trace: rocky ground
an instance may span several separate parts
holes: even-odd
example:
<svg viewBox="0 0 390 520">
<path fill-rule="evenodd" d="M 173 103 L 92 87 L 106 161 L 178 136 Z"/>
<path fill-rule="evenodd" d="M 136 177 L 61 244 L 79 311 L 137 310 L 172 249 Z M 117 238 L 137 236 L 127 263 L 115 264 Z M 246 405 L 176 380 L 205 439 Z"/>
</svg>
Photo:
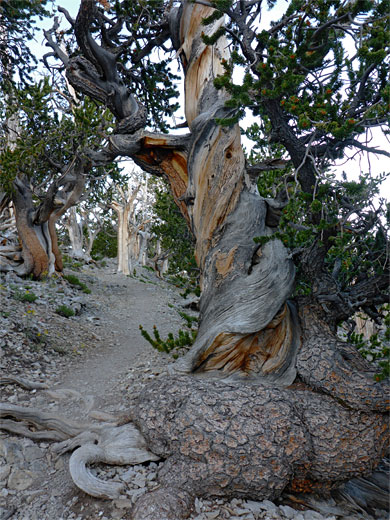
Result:
<svg viewBox="0 0 390 520">
<path fill-rule="evenodd" d="M 88 289 L 72 284 L 62 278 L 52 278 L 42 282 L 23 280 L 12 274 L 0 275 L 0 371 L 1 401 L 60 413 L 72 419 L 98 416 L 96 411 L 119 415 L 126 413 L 126 397 L 162 372 L 173 359 L 170 354 L 157 352 L 140 334 L 139 325 L 150 331 L 155 324 L 163 337 L 186 326 L 178 313 L 185 303 L 178 287 L 158 279 L 146 269 L 139 268 L 136 278 L 116 274 L 114 262 L 110 262 L 105 267 L 87 266 L 75 272 L 68 269 L 65 274 L 74 274 Z M 74 486 L 67 469 L 68 455 L 57 457 L 50 448 L 51 444 L 0 431 L 0 520 L 91 520 L 95 519 L 110 520 L 131 519 L 131 508 L 140 496 L 158 486 L 157 476 L 160 463 L 153 462 L 134 466 L 92 466 L 92 473 L 104 479 L 113 479 L 125 483 L 125 494 L 115 502 L 88 497 Z M 321 502 L 312 497 L 307 501 L 295 501 L 290 497 L 284 497 L 279 503 L 236 500 L 196 500 L 191 520 L 225 519 L 240 520 L 274 519 L 319 520 L 387 518 L 384 512 L 372 511 L 372 516 L 358 508 L 344 507 L 333 501 Z M 9 379 L 21 378 L 45 384 L 47 388 L 29 390 Z"/>
</svg>

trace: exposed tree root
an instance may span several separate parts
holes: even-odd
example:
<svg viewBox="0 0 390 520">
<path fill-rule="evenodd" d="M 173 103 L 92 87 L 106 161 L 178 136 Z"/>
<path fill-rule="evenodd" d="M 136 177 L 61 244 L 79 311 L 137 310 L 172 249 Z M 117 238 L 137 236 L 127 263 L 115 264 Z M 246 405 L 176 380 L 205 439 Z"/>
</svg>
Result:
<svg viewBox="0 0 390 520">
<path fill-rule="evenodd" d="M 16 420 L 6 419 L 0 422 L 0 429 L 4 430 L 37 440 L 63 441 L 53 445 L 53 451 L 60 455 L 77 448 L 72 455 L 69 462 L 70 474 L 76 486 L 92 496 L 103 498 L 118 498 L 122 489 L 122 485 L 114 482 L 106 482 L 93 476 L 86 465 L 99 462 L 118 465 L 137 464 L 147 461 L 159 460 L 159 457 L 147 450 L 145 440 L 136 428 L 130 424 L 118 426 L 110 424 L 79 423 L 58 415 L 45 413 L 39 410 L 0 403 L 0 417 L 11 417 Z M 31 425 L 36 430 L 30 430 Z M 29 427 L 22 423 L 27 423 Z"/>
<path fill-rule="evenodd" d="M 0 379 L 0 385 L 15 384 L 16 384 L 28 390 L 39 389 L 48 389 L 48 385 L 44 383 L 36 382 L 20 377 L 14 376 L 1 376 Z"/>
<path fill-rule="evenodd" d="M 124 488 L 121 483 L 104 481 L 95 477 L 87 466 L 99 462 L 118 465 L 137 464 L 161 458 L 166 459 L 159 476 L 164 487 L 140 498 L 133 513 L 134 520 L 181 519 L 188 513 L 194 496 L 212 496 L 243 497 L 255 499 L 274 499 L 286 489 L 295 492 L 327 492 L 353 477 L 370 474 L 383 456 L 389 441 L 387 420 L 382 414 L 358 412 L 327 396 L 312 392 L 309 387 L 282 389 L 250 384 L 209 381 L 186 376 L 163 377 L 150 383 L 129 407 L 134 424 L 120 422 L 112 423 L 77 422 L 56 414 L 49 414 L 36 409 L 0 403 L 1 429 L 39 440 L 43 439 L 56 441 L 51 450 L 59 455 L 74 450 L 68 465 L 75 485 L 93 497 L 117 499 Z M 383 486 L 377 483 L 362 486 L 362 478 L 341 492 L 350 497 L 358 509 L 371 492 L 380 505 L 383 501 Z M 57 391 L 57 397 L 70 394 Z"/>
</svg>

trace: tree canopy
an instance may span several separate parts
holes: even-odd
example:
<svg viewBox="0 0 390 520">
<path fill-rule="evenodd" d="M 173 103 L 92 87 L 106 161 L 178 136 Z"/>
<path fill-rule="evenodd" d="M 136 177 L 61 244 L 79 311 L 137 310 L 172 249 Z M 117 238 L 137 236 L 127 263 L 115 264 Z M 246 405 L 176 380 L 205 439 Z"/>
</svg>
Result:
<svg viewBox="0 0 390 520">
<path fill-rule="evenodd" d="M 18 80 L 22 82 L 31 81 L 31 73 L 36 67 L 37 61 L 29 46 L 29 42 L 33 39 L 36 28 L 36 20 L 49 15 L 49 13 L 45 8 L 49 0 L 3 0 L 0 5 L 0 78 L 1 88 L 3 88 L 7 82 Z M 17 70 L 19 76 L 14 76 Z"/>
</svg>

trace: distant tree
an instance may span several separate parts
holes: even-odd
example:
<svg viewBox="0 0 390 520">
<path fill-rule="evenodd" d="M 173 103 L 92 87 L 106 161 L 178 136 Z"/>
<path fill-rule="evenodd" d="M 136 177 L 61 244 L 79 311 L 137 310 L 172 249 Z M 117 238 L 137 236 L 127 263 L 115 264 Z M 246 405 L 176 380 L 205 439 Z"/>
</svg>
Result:
<svg viewBox="0 0 390 520">
<path fill-rule="evenodd" d="M 145 231 L 145 226 L 152 220 L 140 209 L 140 193 L 143 187 L 142 182 L 138 181 L 134 184 L 134 179 L 128 181 L 127 187 L 123 189 L 120 185 L 117 186 L 117 196 L 113 199 L 109 205 L 117 214 L 117 223 L 118 231 L 117 238 L 118 250 L 117 254 L 118 264 L 118 272 L 128 275 L 132 273 L 135 266 L 140 260 L 140 248 L 141 242 L 140 237 L 140 233 Z"/>
<path fill-rule="evenodd" d="M 9 104 L 6 99 L 2 106 L 4 122 L 17 116 L 18 126 L 11 146 L 7 127 L 2 133 L 0 147 L 1 172 L 0 187 L 3 193 L 1 200 L 4 209 L 10 200 L 14 206 L 16 222 L 21 248 L 21 260 L 14 261 L 9 257 L 0 257 L 0 270 L 14 270 L 21 275 L 32 274 L 38 278 L 55 270 L 62 271 L 62 261 L 56 238 L 55 223 L 68 209 L 79 201 L 90 178 L 98 179 L 105 176 L 105 170 L 101 167 L 94 168 L 93 162 L 87 155 L 86 150 L 101 143 L 105 127 L 110 124 L 102 112 L 96 113 L 96 106 L 86 99 L 78 108 L 50 86 L 49 82 L 46 78 L 35 85 L 26 86 L 23 90 L 14 89 L 13 98 L 17 103 Z"/>
<path fill-rule="evenodd" d="M 151 231 L 157 238 L 160 242 L 163 254 L 169 255 L 169 270 L 173 275 L 185 270 L 192 277 L 197 278 L 198 271 L 194 255 L 194 239 L 178 207 L 175 203 L 166 183 L 161 182 L 155 185 L 155 195 L 156 199 L 153 205 L 153 212 L 155 216 L 151 227 Z"/>
</svg>

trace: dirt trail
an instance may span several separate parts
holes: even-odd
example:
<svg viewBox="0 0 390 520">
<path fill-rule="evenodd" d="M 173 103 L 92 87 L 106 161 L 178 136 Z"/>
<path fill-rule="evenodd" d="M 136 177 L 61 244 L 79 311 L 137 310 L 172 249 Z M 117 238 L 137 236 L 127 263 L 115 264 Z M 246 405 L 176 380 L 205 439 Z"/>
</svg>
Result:
<svg viewBox="0 0 390 520">
<path fill-rule="evenodd" d="M 167 360 L 167 356 L 160 356 L 142 337 L 139 330 L 140 323 L 150 330 L 155 325 L 164 335 L 181 327 L 182 321 L 176 310 L 168 306 L 178 302 L 181 298 L 173 288 L 164 282 L 157 283 L 145 278 L 132 278 L 116 273 L 114 269 L 108 270 L 85 269 L 79 277 L 85 281 L 92 292 L 90 300 L 93 313 L 87 317 L 97 338 L 95 348 L 91 349 L 81 364 L 76 362 L 59 379 L 56 387 L 72 388 L 82 393 L 86 392 L 95 397 L 97 406 L 102 409 L 118 410 L 118 385 L 122 383 L 133 367 L 148 363 L 152 359 Z"/>
</svg>

